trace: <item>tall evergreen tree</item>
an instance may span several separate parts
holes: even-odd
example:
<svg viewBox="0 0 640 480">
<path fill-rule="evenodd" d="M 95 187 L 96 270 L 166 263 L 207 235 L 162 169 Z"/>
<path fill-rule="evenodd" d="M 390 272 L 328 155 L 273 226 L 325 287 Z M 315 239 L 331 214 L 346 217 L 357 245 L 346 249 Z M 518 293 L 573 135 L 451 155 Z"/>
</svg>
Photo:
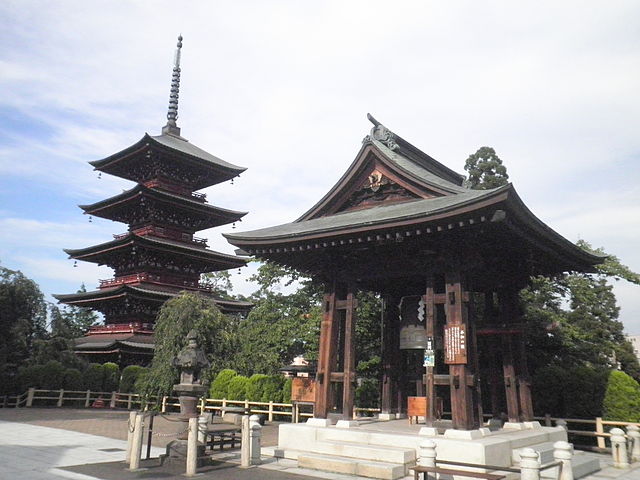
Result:
<svg viewBox="0 0 640 480">
<path fill-rule="evenodd" d="M 464 169 L 468 172 L 469 176 L 468 180 L 472 189 L 476 189 L 480 190 L 496 188 L 507 184 L 509 176 L 505 167 L 493 148 L 484 146 L 479 149 L 468 157 L 465 163 Z"/>
</svg>

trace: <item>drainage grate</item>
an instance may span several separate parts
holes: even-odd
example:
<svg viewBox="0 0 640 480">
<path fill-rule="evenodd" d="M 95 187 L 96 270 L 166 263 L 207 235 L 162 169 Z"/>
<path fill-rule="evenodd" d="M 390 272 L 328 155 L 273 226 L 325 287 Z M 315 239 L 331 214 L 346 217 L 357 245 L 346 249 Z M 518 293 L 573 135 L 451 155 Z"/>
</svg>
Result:
<svg viewBox="0 0 640 480">
<path fill-rule="evenodd" d="M 126 450 L 119 448 L 105 448 L 103 449 L 99 449 L 99 451 L 108 452 L 123 452 Z"/>
</svg>

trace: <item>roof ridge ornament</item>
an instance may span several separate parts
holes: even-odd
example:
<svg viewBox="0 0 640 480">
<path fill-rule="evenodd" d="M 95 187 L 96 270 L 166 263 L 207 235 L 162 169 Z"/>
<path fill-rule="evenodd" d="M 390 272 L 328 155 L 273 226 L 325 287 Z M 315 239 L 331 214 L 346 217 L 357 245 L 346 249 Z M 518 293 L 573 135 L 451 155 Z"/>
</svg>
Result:
<svg viewBox="0 0 640 480">
<path fill-rule="evenodd" d="M 377 140 L 386 146 L 393 151 L 397 149 L 398 145 L 395 140 L 396 137 L 394 133 L 387 128 L 378 121 L 369 113 L 367 113 L 368 120 L 372 122 L 374 126 L 371 130 L 370 134 L 363 139 L 363 143 L 373 140 Z"/>
<path fill-rule="evenodd" d="M 180 75 L 181 71 L 180 66 L 181 51 L 183 38 L 181 33 L 178 38 L 177 47 L 174 59 L 174 65 L 172 73 L 172 77 L 168 110 L 167 117 L 167 124 L 162 129 L 162 134 L 168 134 L 180 137 L 180 128 L 178 127 L 176 122 L 178 117 L 178 101 L 179 97 Z"/>
</svg>

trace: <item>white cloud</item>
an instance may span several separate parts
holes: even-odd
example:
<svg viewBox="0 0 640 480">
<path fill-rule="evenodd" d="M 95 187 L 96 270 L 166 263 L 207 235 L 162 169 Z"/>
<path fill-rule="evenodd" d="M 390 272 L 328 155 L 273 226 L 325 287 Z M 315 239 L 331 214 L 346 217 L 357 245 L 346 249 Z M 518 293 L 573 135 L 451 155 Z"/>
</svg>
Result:
<svg viewBox="0 0 640 480">
<path fill-rule="evenodd" d="M 105 241 L 125 227 L 98 220 L 90 227 L 75 206 L 117 194 L 130 183 L 105 176 L 99 182 L 87 161 L 107 156 L 137 141 L 146 132 L 157 134 L 165 119 L 175 35 L 185 34 L 179 121 L 184 136 L 208 152 L 249 169 L 234 185 L 219 185 L 206 190 L 212 204 L 250 212 L 237 229 L 246 230 L 292 221 L 311 206 L 332 186 L 353 159 L 370 127 L 364 118 L 367 110 L 413 144 L 459 172 L 467 156 L 483 145 L 495 146 L 525 202 L 541 219 L 572 240 L 582 237 L 613 252 L 638 271 L 638 157 L 640 153 L 640 110 L 637 20 L 640 6 L 632 1 L 605 3 L 593 1 L 481 2 L 384 1 L 270 2 L 190 2 L 189 8 L 177 8 L 170 0 L 115 3 L 102 0 L 54 2 L 25 1 L 0 4 L 5 27 L 0 34 L 0 87 L 11 93 L 0 98 L 0 112 L 16 113 L 24 128 L 8 123 L 9 115 L 0 115 L 3 140 L 0 149 L 0 188 L 20 181 L 33 187 L 11 205 L 0 205 L 0 260 L 36 258 L 51 266 L 41 276 L 53 280 L 55 260 L 65 261 L 61 248 L 84 246 Z M 70 205 L 52 212 L 23 209 L 33 198 L 57 193 Z M 623 321 L 634 321 L 633 288 L 620 290 Z M 229 226 L 203 233 L 219 251 L 232 251 L 220 236 Z M 66 277 L 76 281 L 81 271 L 78 267 Z"/>
</svg>

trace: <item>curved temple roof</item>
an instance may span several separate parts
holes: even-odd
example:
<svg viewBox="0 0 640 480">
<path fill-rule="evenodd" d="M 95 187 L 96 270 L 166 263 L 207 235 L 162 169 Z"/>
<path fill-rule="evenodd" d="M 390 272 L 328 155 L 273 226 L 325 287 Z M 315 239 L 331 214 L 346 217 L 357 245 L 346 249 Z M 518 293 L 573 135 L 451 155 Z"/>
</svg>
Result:
<svg viewBox="0 0 640 480">
<path fill-rule="evenodd" d="M 318 248 L 353 244 L 367 238 L 363 233 L 386 235 L 405 235 L 398 230 L 407 229 L 406 233 L 415 235 L 417 227 L 449 230 L 465 223 L 466 227 L 476 222 L 485 221 L 504 224 L 510 235 L 534 245 L 534 249 L 551 253 L 554 258 L 562 258 L 558 266 L 587 271 L 603 261 L 603 257 L 585 251 L 563 237 L 538 219 L 524 204 L 511 184 L 488 190 L 473 190 L 463 185 L 463 177 L 450 170 L 387 129 L 371 117 L 374 126 L 351 166 L 331 190 L 313 207 L 294 222 L 252 231 L 224 234 L 228 241 L 249 253 L 267 258 L 276 253 L 280 262 L 288 263 L 282 252 L 296 252 L 299 256 Z M 348 210 L 344 208 L 345 199 L 356 189 L 371 189 L 373 184 L 361 181 L 373 171 L 382 172 L 412 194 L 401 201 Z"/>
</svg>

